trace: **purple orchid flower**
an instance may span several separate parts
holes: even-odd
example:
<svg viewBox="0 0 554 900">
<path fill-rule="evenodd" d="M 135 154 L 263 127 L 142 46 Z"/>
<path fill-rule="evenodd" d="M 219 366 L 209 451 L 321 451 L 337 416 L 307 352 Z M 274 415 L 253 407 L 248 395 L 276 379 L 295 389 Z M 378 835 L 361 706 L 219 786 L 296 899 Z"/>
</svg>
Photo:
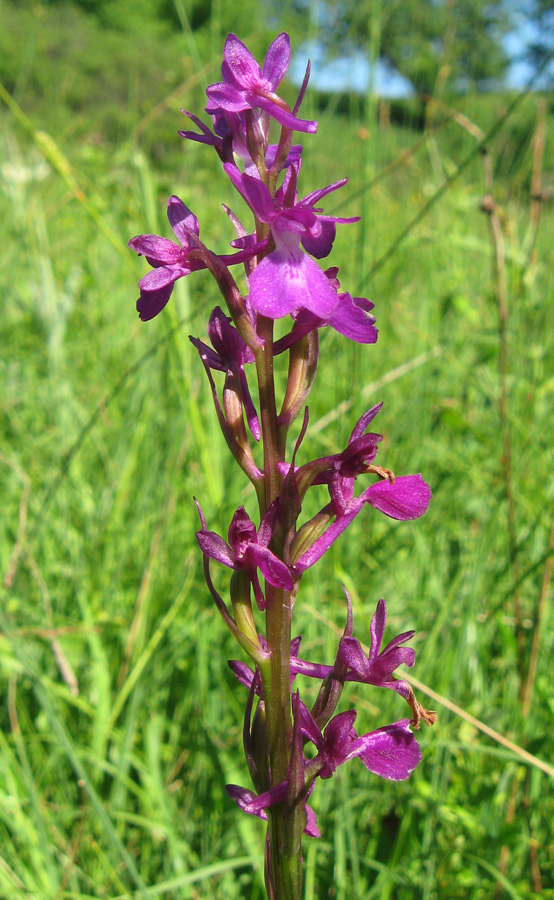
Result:
<svg viewBox="0 0 554 900">
<path fill-rule="evenodd" d="M 254 815 L 267 821 L 266 809 L 283 802 L 287 799 L 288 780 L 259 795 L 248 789 L 233 784 L 227 785 L 225 789 L 229 797 L 235 801 L 244 812 Z M 318 839 L 321 835 L 317 822 L 316 815 L 310 806 L 306 803 L 307 822 L 303 832 L 307 835 Z"/>
<path fill-rule="evenodd" d="M 228 543 L 215 533 L 208 530 L 204 527 L 195 534 L 203 554 L 234 570 L 245 570 L 252 583 L 255 597 L 260 610 L 265 609 L 265 600 L 260 584 L 257 571 L 259 569 L 266 580 L 273 586 L 290 591 L 293 587 L 293 580 L 288 568 L 268 547 L 272 534 L 274 510 L 270 508 L 262 520 L 258 531 L 242 506 L 235 512 L 228 531 Z"/>
<path fill-rule="evenodd" d="M 255 310 L 273 319 L 296 314 L 302 309 L 307 309 L 324 323 L 341 320 L 336 311 L 340 301 L 335 284 L 306 253 L 300 249 L 300 245 L 319 260 L 330 253 L 334 239 L 337 223 L 346 224 L 358 221 L 359 217 L 342 218 L 321 215 L 321 211 L 316 205 L 326 194 L 343 186 L 347 178 L 309 194 L 301 200 L 296 201 L 296 186 L 299 164 L 292 164 L 287 171 L 284 183 L 273 198 L 267 186 L 257 178 L 240 172 L 233 164 L 225 164 L 224 169 L 252 209 L 259 221 L 270 226 L 275 248 L 261 260 L 249 277 L 250 302 Z M 252 236 L 232 241 L 232 246 L 244 248 L 251 246 Z"/>
<path fill-rule="evenodd" d="M 171 295 L 175 281 L 195 271 L 206 267 L 206 263 L 199 257 L 190 257 L 191 252 L 200 250 L 202 246 L 199 240 L 195 240 L 199 234 L 198 220 L 178 197 L 172 195 L 168 201 L 168 219 L 180 244 L 156 235 L 147 234 L 134 237 L 129 242 L 129 246 L 139 254 L 144 256 L 154 269 L 139 281 L 140 298 L 137 302 L 137 308 L 141 320 L 146 321 L 155 317 L 166 305 Z"/>
<path fill-rule="evenodd" d="M 307 133 L 316 133 L 318 123 L 299 119 L 292 113 L 287 105 L 275 92 L 288 68 L 290 57 L 290 41 L 287 33 L 281 33 L 270 45 L 262 69 L 244 44 L 233 34 L 228 34 L 225 45 L 222 71 L 223 81 L 209 86 L 206 91 L 209 101 L 206 111 L 211 114 L 218 109 L 233 113 L 259 108 L 266 112 L 284 127 Z"/>
<path fill-rule="evenodd" d="M 343 712 L 332 718 L 322 733 L 310 712 L 302 701 L 298 701 L 298 713 L 300 717 L 302 733 L 316 746 L 318 752 L 316 757 L 307 763 L 307 777 L 311 771 L 325 779 L 331 777 L 338 766 L 355 757 L 359 757 L 366 768 L 373 773 L 388 780 L 400 781 L 407 779 L 422 759 L 419 746 L 410 728 L 410 723 L 407 718 L 359 737 L 353 725 L 358 713 L 354 710 Z"/>
<path fill-rule="evenodd" d="M 297 482 L 300 486 L 304 475 L 308 472 L 308 484 L 328 483 L 331 501 L 322 512 L 335 516 L 334 521 L 300 558 L 294 563 L 294 569 L 300 574 L 317 561 L 352 522 L 367 503 L 391 518 L 406 521 L 418 518 L 427 511 L 432 494 L 431 490 L 420 474 L 396 477 L 389 470 L 373 465 L 378 443 L 383 437 L 373 434 L 363 434 L 367 426 L 383 405 L 378 403 L 361 417 L 352 432 L 346 449 L 342 453 L 318 460 L 299 469 L 297 473 Z M 358 474 L 363 472 L 374 472 L 384 479 L 369 486 L 358 497 L 354 497 L 354 485 Z"/>
<path fill-rule="evenodd" d="M 386 601 L 380 599 L 370 625 L 370 649 L 367 658 L 362 648 L 360 642 L 352 637 L 343 638 L 340 643 L 339 656 L 348 668 L 347 680 L 390 688 L 407 699 L 412 690 L 408 684 L 393 677 L 393 672 L 402 664 L 413 668 L 416 655 L 414 649 L 401 646 L 414 636 L 415 631 L 411 630 L 396 636 L 381 650 L 386 620 Z"/>
<path fill-rule="evenodd" d="M 261 431 L 258 418 L 249 389 L 244 368 L 245 364 L 252 364 L 254 360 L 254 355 L 241 336 L 237 329 L 232 326 L 230 318 L 225 315 L 219 306 L 212 311 L 208 326 L 208 334 L 214 350 L 198 339 L 193 337 L 189 338 L 200 354 L 203 360 L 211 369 L 226 372 L 225 388 L 229 387 L 232 381 L 236 382 L 245 411 L 249 427 L 252 435 L 256 441 L 260 441 Z"/>
<path fill-rule="evenodd" d="M 207 258 L 210 253 L 199 239 L 199 227 L 198 220 L 179 198 L 173 195 L 168 199 L 168 218 L 179 243 L 154 234 L 147 234 L 136 236 L 129 241 L 129 246 L 139 254 L 145 257 L 154 270 L 150 272 L 139 281 L 140 297 L 137 303 L 137 310 L 142 321 L 148 321 L 160 313 L 169 301 L 175 281 L 207 266 Z M 251 258 L 258 250 L 254 244 L 244 251 L 218 258 L 225 265 L 241 263 Z"/>
<path fill-rule="evenodd" d="M 348 669 L 346 681 L 364 683 L 392 689 L 406 700 L 413 712 L 411 726 L 418 729 L 421 718 L 429 725 L 434 723 L 437 717 L 435 712 L 424 708 L 417 699 L 409 682 L 392 677 L 394 672 L 401 664 L 412 668 L 415 662 L 415 651 L 411 648 L 401 646 L 414 636 L 415 630 L 408 631 L 394 637 L 381 652 L 381 647 L 386 621 L 386 601 L 380 599 L 370 625 L 370 648 L 367 658 L 359 641 L 351 636 L 344 636 L 339 643 L 339 657 Z"/>
</svg>

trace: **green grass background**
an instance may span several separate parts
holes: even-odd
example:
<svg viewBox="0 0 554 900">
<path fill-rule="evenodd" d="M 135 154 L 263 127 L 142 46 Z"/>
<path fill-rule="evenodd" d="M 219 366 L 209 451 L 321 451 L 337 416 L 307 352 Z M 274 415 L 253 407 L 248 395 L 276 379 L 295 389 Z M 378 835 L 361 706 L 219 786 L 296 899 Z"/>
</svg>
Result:
<svg viewBox="0 0 554 900">
<path fill-rule="evenodd" d="M 130 236 L 146 231 L 170 235 L 164 210 L 167 194 L 176 193 L 197 213 L 206 243 L 223 253 L 232 236 L 220 203 L 241 207 L 210 151 L 177 138 L 181 107 L 201 111 L 204 86 L 217 79 L 228 7 L 216 6 L 203 31 L 192 34 L 183 15 L 174 28 L 100 25 L 73 7 L 1 4 L 0 215 L 2 318 L 0 360 L 0 566 L 3 582 L 0 627 L 0 898 L 150 898 L 262 899 L 263 823 L 241 814 L 224 793 L 225 782 L 248 783 L 241 748 L 243 692 L 225 665 L 237 652 L 203 584 L 192 495 L 200 498 L 211 527 L 224 532 L 236 505 L 253 503 L 217 429 L 204 372 L 186 335 L 204 336 L 209 310 L 219 301 L 205 272 L 178 285 L 168 310 L 152 323 L 140 324 L 133 305 L 144 266 L 125 246 Z M 310 400 L 312 429 L 302 447 L 303 460 L 342 449 L 356 418 L 381 399 L 379 462 L 400 473 L 423 472 L 435 495 L 427 516 L 415 523 L 396 523 L 368 509 L 302 583 L 296 626 L 309 659 L 332 660 L 345 613 L 341 581 L 352 591 L 357 635 L 365 641 L 377 599 L 387 598 L 390 634 L 416 627 L 417 678 L 547 763 L 553 758 L 552 595 L 546 583 L 553 525 L 554 263 L 552 204 L 544 203 L 535 247 L 530 229 L 532 144 L 541 97 L 532 93 L 504 122 L 489 146 L 506 251 L 508 323 L 508 402 L 517 534 L 517 565 L 510 562 L 500 409 L 498 314 L 488 222 L 479 205 L 486 188 L 478 155 L 434 204 L 432 199 L 475 146 L 476 140 L 453 119 L 424 140 L 419 103 L 392 104 L 390 124 L 358 99 L 308 96 L 302 113 L 320 119 L 318 135 L 304 139 L 303 192 L 348 174 L 351 183 L 325 205 L 364 220 L 340 231 L 330 263 L 340 266 L 343 288 L 373 299 L 381 336 L 375 347 L 359 347 L 330 332 L 322 335 L 318 379 Z M 420 732 L 424 761 L 406 784 L 382 783 L 354 760 L 313 794 L 323 838 L 305 841 L 305 898 L 409 900 L 554 897 L 553 792 L 548 776 L 440 705 L 438 725 Z M 351 685 L 341 706 L 358 705 L 360 730 L 369 730 L 406 715 L 398 697 Z M 536 628 L 541 638 L 530 711 L 521 711 L 514 597 L 521 603 L 526 671 Z M 486 131 L 504 114 L 513 96 L 450 97 L 449 101 Z M 237 31 L 262 57 L 273 29 L 254 28 L 248 5 L 235 13 Z M 547 110 L 543 186 L 552 186 L 554 167 L 552 112 Z M 398 167 L 386 168 L 414 145 Z"/>
</svg>

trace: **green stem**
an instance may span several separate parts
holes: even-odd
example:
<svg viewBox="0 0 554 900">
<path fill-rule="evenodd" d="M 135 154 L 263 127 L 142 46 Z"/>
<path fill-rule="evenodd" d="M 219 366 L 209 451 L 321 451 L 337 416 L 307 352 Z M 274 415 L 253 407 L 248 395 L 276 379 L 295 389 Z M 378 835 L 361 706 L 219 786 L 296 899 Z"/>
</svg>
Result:
<svg viewBox="0 0 554 900">
<path fill-rule="evenodd" d="M 282 589 L 274 587 L 266 582 L 266 636 L 270 659 L 261 669 L 267 726 L 272 787 L 287 780 L 288 775 L 292 728 L 290 692 L 290 659 L 292 594 Z M 279 496 L 283 479 L 278 468 L 280 455 L 273 369 L 273 321 L 260 315 L 257 325 L 258 334 L 263 342 L 262 348 L 255 353 L 259 392 L 264 461 L 264 500 L 260 510 L 262 515 L 272 501 Z M 291 848 L 287 846 L 284 829 L 290 827 L 290 822 L 285 822 L 286 806 L 284 802 L 268 811 L 269 819 L 268 831 L 271 848 L 269 871 L 265 874 L 273 889 L 274 900 L 301 900 L 301 845 Z M 272 550 L 282 559 L 284 555 L 285 533 L 277 526 L 271 546 Z"/>
<path fill-rule="evenodd" d="M 262 515 L 273 500 L 278 496 L 281 485 L 281 477 L 277 465 L 279 460 L 278 449 L 278 432 L 273 367 L 273 320 L 259 316 L 257 328 L 258 334 L 262 341 L 262 347 L 255 353 L 260 402 L 261 424 L 263 443 L 265 491 L 265 502 L 263 507 L 260 511 Z"/>
</svg>

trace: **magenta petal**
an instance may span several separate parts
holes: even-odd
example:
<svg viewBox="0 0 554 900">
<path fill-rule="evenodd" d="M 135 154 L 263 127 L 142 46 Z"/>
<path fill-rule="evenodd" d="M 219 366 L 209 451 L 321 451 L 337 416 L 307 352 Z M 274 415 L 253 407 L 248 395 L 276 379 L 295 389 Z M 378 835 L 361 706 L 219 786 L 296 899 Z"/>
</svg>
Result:
<svg viewBox="0 0 554 900">
<path fill-rule="evenodd" d="M 247 813 L 252 814 L 264 820 L 267 820 L 267 815 L 263 808 L 256 805 L 257 795 L 252 791 L 241 787 L 237 785 L 226 785 L 225 789 L 229 797 L 236 802 L 243 811 Z"/>
<path fill-rule="evenodd" d="M 372 618 L 370 628 L 370 643 L 369 664 L 372 665 L 378 657 L 380 650 L 383 638 L 386 621 L 386 607 L 384 599 L 380 599 L 377 605 L 376 611 Z"/>
<path fill-rule="evenodd" d="M 306 805 L 307 822 L 303 832 L 308 836 L 312 837 L 317 838 L 321 837 L 321 833 L 318 827 L 317 823 L 317 819 L 315 814 L 312 808 L 307 804 Z"/>
<path fill-rule="evenodd" d="M 227 162 L 224 166 L 225 171 L 232 181 L 234 185 L 244 197 L 258 218 L 264 223 L 268 223 L 274 215 L 274 204 L 268 188 L 259 178 L 240 173 L 236 166 Z"/>
<path fill-rule="evenodd" d="M 139 287 L 141 292 L 158 291 L 163 288 L 174 283 L 179 278 L 188 274 L 189 270 L 181 266 L 164 266 L 152 270 L 145 275 L 139 282 Z"/>
<path fill-rule="evenodd" d="M 196 535 L 200 548 L 204 554 L 230 568 L 235 568 L 236 564 L 235 554 L 223 539 L 214 532 L 201 530 Z"/>
<path fill-rule="evenodd" d="M 378 330 L 375 326 L 375 317 L 368 312 L 374 304 L 364 298 L 352 298 L 348 293 L 339 295 L 338 302 L 331 314 L 329 325 L 339 333 L 356 342 L 366 344 L 376 343 L 378 336 Z"/>
<path fill-rule="evenodd" d="M 155 291 L 150 291 L 142 292 L 136 304 L 136 308 L 139 314 L 141 321 L 149 321 L 161 312 L 169 300 L 173 289 L 173 281 Z"/>
<path fill-rule="evenodd" d="M 335 224 L 322 218 L 319 220 L 321 228 L 318 236 L 307 235 L 302 238 L 302 244 L 307 252 L 318 259 L 326 258 L 331 251 L 336 234 L 336 228 Z"/>
<path fill-rule="evenodd" d="M 380 655 L 372 670 L 377 674 L 381 674 L 384 678 L 388 678 L 400 665 L 405 665 L 409 667 L 414 667 L 416 655 L 412 648 L 402 647 L 397 647 L 384 650 Z"/>
<path fill-rule="evenodd" d="M 391 518 L 401 520 L 410 520 L 418 518 L 427 511 L 432 494 L 431 490 L 420 474 L 397 477 L 394 482 L 383 481 L 369 487 L 361 496 L 368 503 Z"/>
<path fill-rule="evenodd" d="M 282 33 L 277 36 L 268 49 L 264 63 L 263 70 L 263 77 L 271 86 L 272 92 L 276 89 L 287 71 L 290 60 L 290 40 L 287 33 Z"/>
<path fill-rule="evenodd" d="M 183 258 L 182 249 L 172 241 L 156 235 L 150 234 L 145 234 L 132 238 L 129 242 L 129 246 L 140 255 L 147 257 L 151 265 L 172 265 L 180 263 Z"/>
<path fill-rule="evenodd" d="M 304 197 L 301 201 L 303 205 L 310 205 L 312 206 L 319 202 L 323 197 L 345 185 L 348 181 L 348 178 L 344 178 L 321 189 L 317 189 Z"/>
<path fill-rule="evenodd" d="M 249 689 L 250 689 L 254 678 L 254 674 L 248 665 L 238 660 L 229 660 L 228 663 L 229 667 L 239 682 Z"/>
<path fill-rule="evenodd" d="M 199 235 L 199 226 L 197 218 L 194 215 L 177 196 L 173 195 L 168 199 L 168 218 L 173 230 L 180 242 L 185 247 L 191 246 L 194 248 L 196 244 L 188 232 Z"/>
<path fill-rule="evenodd" d="M 298 654 L 302 638 L 302 635 L 299 635 L 291 639 L 290 649 L 290 653 L 291 659 L 298 656 Z"/>
<path fill-rule="evenodd" d="M 317 133 L 317 121 L 303 120 L 298 118 L 291 113 L 286 111 L 274 101 L 262 95 L 251 95 L 249 98 L 251 107 L 256 106 L 266 111 L 280 124 L 288 128 L 304 133 Z"/>
<path fill-rule="evenodd" d="M 328 676 L 333 670 L 333 666 L 309 662 L 295 657 L 294 658 L 291 652 L 291 673 L 294 675 L 299 674 L 322 680 Z"/>
<path fill-rule="evenodd" d="M 404 643 L 412 638 L 417 632 L 413 629 L 398 635 L 390 641 L 382 652 L 382 655 L 389 653 L 393 648 L 399 645 Z"/>
<path fill-rule="evenodd" d="M 356 739 L 358 734 L 352 729 L 357 716 L 356 710 L 350 710 L 337 715 L 330 721 L 325 730 L 325 751 L 338 760 L 344 755 L 345 749 L 349 748 L 352 739 Z"/>
<path fill-rule="evenodd" d="M 249 558 L 253 560 L 263 575 L 269 583 L 276 587 L 291 591 L 294 583 L 288 567 L 268 549 L 255 544 L 251 544 L 247 551 Z"/>
<path fill-rule="evenodd" d="M 250 104 L 245 98 L 244 91 L 238 89 L 230 84 L 222 83 L 218 83 L 208 87 L 206 92 L 208 96 L 209 100 L 206 110 L 209 114 L 213 115 L 217 109 L 222 109 L 228 112 L 240 112 L 249 108 Z"/>
<path fill-rule="evenodd" d="M 291 251 L 284 249 L 277 249 L 262 260 L 249 278 L 250 300 L 254 309 L 266 316 L 275 319 L 297 312 L 302 308 L 307 308 L 322 318 L 326 318 L 336 302 L 336 294 L 325 275 L 313 260 L 300 251 Z"/>
<path fill-rule="evenodd" d="M 251 53 L 242 41 L 235 35 L 231 33 L 227 37 L 225 44 L 224 51 L 225 68 L 222 68 L 223 76 L 226 80 L 230 76 L 235 85 L 243 89 L 255 87 L 261 81 L 261 72 L 258 64 Z"/>
<path fill-rule="evenodd" d="M 302 701 L 298 699 L 298 703 L 294 711 L 296 715 L 300 715 L 300 724 L 302 733 L 314 744 L 320 753 L 324 751 L 325 744 L 323 736 L 314 719 L 311 713 Z"/>
<path fill-rule="evenodd" d="M 368 770 L 381 777 L 395 781 L 406 780 L 422 759 L 420 747 L 409 727 L 409 720 L 405 719 L 358 738 L 351 747 L 347 759 L 358 755 Z"/>
<path fill-rule="evenodd" d="M 354 427 L 349 440 L 349 444 L 361 437 L 363 433 L 369 424 L 382 409 L 383 403 L 381 402 L 371 408 L 367 412 L 362 415 Z"/>
<path fill-rule="evenodd" d="M 356 675 L 363 679 L 365 679 L 368 668 L 368 661 L 358 640 L 352 637 L 350 638 L 344 638 L 340 641 L 339 650 L 339 655 L 342 662 Z"/>
</svg>

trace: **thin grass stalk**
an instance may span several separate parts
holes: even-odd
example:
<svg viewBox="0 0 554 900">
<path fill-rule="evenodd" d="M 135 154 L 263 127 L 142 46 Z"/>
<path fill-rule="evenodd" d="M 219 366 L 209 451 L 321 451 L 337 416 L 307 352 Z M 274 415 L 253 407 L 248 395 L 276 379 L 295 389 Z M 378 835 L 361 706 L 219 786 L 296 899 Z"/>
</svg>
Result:
<svg viewBox="0 0 554 900">
<path fill-rule="evenodd" d="M 519 570 L 517 531 L 513 476 L 512 453 L 509 415 L 508 378 L 508 325 L 509 319 L 507 294 L 505 247 L 502 226 L 493 195 L 492 162 L 488 151 L 483 154 L 483 163 L 485 174 L 485 181 L 488 192 L 482 199 L 481 208 L 488 216 L 491 241 L 493 269 L 493 282 L 498 314 L 499 362 L 500 391 L 498 400 L 499 414 L 503 445 L 502 468 L 508 519 L 508 552 L 512 577 L 515 583 L 519 580 Z M 514 590 L 513 601 L 520 687 L 522 693 L 525 676 L 526 639 L 522 621 L 523 617 L 520 595 L 518 590 Z"/>
<path fill-rule="evenodd" d="M 540 222 L 542 206 L 545 198 L 542 189 L 542 175 L 544 151 L 546 139 L 546 120 L 547 104 L 545 99 L 540 99 L 537 108 L 537 123 L 533 143 L 533 161 L 531 191 L 531 204 L 529 228 L 530 235 L 529 246 L 527 253 L 526 269 L 535 261 L 535 246 Z"/>
<path fill-rule="evenodd" d="M 552 572 L 553 556 L 549 555 L 546 561 L 540 595 L 533 622 L 533 635 L 528 673 L 523 697 L 522 712 L 523 717 L 527 718 L 530 710 L 536 675 L 541 639 L 541 629 L 545 616 Z M 554 553 L 554 523 L 553 521 L 548 550 Z"/>
</svg>

